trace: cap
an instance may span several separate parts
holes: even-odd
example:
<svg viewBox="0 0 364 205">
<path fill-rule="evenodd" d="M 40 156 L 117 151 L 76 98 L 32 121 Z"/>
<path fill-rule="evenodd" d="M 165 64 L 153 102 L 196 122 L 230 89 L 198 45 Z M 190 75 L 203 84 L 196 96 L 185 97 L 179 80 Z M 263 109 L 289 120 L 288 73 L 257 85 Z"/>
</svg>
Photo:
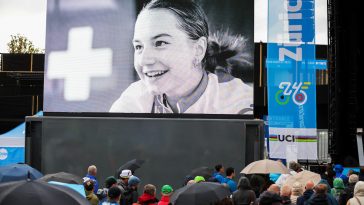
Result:
<svg viewBox="0 0 364 205">
<path fill-rule="evenodd" d="M 205 181 L 204 177 L 200 176 L 196 176 L 194 179 L 195 182 L 198 183 L 202 181 Z"/>
<path fill-rule="evenodd" d="M 122 170 L 121 174 L 120 172 L 120 177 L 123 178 L 128 178 L 132 176 L 132 174 L 131 170 Z"/>
<path fill-rule="evenodd" d="M 173 190 L 171 186 L 169 185 L 164 185 L 161 190 L 162 194 L 171 194 L 169 193 L 173 192 Z"/>
</svg>

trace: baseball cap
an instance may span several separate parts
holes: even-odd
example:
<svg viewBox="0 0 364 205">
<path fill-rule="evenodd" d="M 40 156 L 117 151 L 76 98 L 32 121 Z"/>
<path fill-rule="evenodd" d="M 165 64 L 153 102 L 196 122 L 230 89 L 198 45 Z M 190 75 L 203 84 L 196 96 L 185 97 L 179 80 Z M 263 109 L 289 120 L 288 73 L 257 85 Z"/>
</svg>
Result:
<svg viewBox="0 0 364 205">
<path fill-rule="evenodd" d="M 169 185 L 164 185 L 161 190 L 162 193 L 165 194 L 171 194 L 169 193 L 173 192 L 173 190 L 171 186 Z"/>
<path fill-rule="evenodd" d="M 128 177 L 132 176 L 132 174 L 131 170 L 129 170 L 125 169 L 127 170 L 122 170 L 121 174 L 120 172 L 120 177 L 123 178 L 130 178 Z"/>
</svg>

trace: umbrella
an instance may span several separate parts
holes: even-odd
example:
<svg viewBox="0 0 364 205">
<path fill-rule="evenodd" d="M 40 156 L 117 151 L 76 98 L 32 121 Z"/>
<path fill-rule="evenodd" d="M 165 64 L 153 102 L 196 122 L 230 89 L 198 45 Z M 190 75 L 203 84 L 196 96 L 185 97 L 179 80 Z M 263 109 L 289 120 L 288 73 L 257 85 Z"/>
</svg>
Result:
<svg viewBox="0 0 364 205">
<path fill-rule="evenodd" d="M 205 180 L 207 180 L 212 177 L 213 173 L 214 170 L 208 167 L 201 167 L 197 168 L 193 170 L 192 171 L 190 175 L 193 179 L 194 178 L 197 176 L 201 176 L 205 178 Z"/>
<path fill-rule="evenodd" d="M 175 205 L 187 205 L 185 204 L 192 205 L 209 205 L 210 203 L 214 203 L 219 201 L 229 196 L 231 194 L 230 193 L 229 189 L 222 185 L 222 184 L 210 182 L 200 182 L 202 183 L 191 184 L 193 185 L 188 185 L 177 190 L 175 192 L 172 196 L 170 202 Z"/>
<path fill-rule="evenodd" d="M 21 180 L 23 181 L 9 182 L 0 184 L 0 205 L 14 204 L 19 205 L 44 205 L 48 204 L 57 205 L 65 205 L 63 204 L 72 205 L 89 205 L 89 202 L 81 195 L 75 191 L 69 188 L 63 186 L 53 185 L 47 183 L 39 180 L 34 181 L 30 180 Z"/>
<path fill-rule="evenodd" d="M 49 174 L 48 174 L 44 176 L 39 179 L 40 180 L 47 182 L 52 181 L 61 182 L 71 184 L 83 184 L 83 182 L 82 178 L 76 175 L 70 173 L 64 172 L 57 172 L 59 173 Z"/>
<path fill-rule="evenodd" d="M 47 183 L 51 184 L 63 186 L 70 188 L 74 190 L 80 194 L 84 197 L 86 198 L 85 190 L 83 185 L 77 184 L 64 183 L 55 181 L 50 181 Z"/>
<path fill-rule="evenodd" d="M 26 164 L 18 163 L 20 164 L 12 164 L 1 167 L 0 168 L 0 182 L 6 182 L 22 180 L 29 179 L 27 178 L 33 179 L 37 179 L 43 176 L 39 171 Z"/>
<path fill-rule="evenodd" d="M 292 176 L 289 176 L 284 184 L 287 185 L 294 186 L 292 185 L 296 182 L 299 182 L 302 186 L 306 186 L 305 185 L 308 181 L 312 181 L 315 185 L 319 183 L 321 179 L 321 176 L 318 174 L 310 171 L 304 170 Z"/>
<path fill-rule="evenodd" d="M 262 160 L 256 161 L 251 163 L 243 169 L 240 173 L 249 174 L 262 174 L 275 173 L 288 174 L 289 172 L 289 170 L 281 163 L 282 162 L 265 159 L 266 160 Z"/>
<path fill-rule="evenodd" d="M 140 168 L 141 166 L 145 161 L 146 160 L 134 159 L 132 160 L 131 160 L 127 162 L 119 167 L 116 174 L 116 178 L 119 178 L 119 176 L 122 171 L 122 170 L 127 169 L 132 171 L 132 173 L 134 173 L 136 169 Z"/>
</svg>

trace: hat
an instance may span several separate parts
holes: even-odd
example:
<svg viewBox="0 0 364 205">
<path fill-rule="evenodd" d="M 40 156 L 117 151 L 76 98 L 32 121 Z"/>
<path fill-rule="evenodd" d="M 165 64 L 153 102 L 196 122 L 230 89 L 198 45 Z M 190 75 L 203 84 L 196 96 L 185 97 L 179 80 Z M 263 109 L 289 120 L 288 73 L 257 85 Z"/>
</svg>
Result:
<svg viewBox="0 0 364 205">
<path fill-rule="evenodd" d="M 105 183 L 106 188 L 110 188 L 112 185 L 117 183 L 117 181 L 115 177 L 111 176 L 110 176 L 106 178 Z"/>
<path fill-rule="evenodd" d="M 198 183 L 202 181 L 205 181 L 204 177 L 200 176 L 196 176 L 194 179 L 195 182 Z"/>
<path fill-rule="evenodd" d="M 129 170 L 125 169 L 127 170 L 122 170 L 121 174 L 120 172 L 120 177 L 123 178 L 128 178 L 132 176 L 132 174 L 131 170 Z"/>
<path fill-rule="evenodd" d="M 164 185 L 161 190 L 162 194 L 171 194 L 169 193 L 173 192 L 173 190 L 171 186 L 169 185 Z"/>
<path fill-rule="evenodd" d="M 342 173 L 343 171 L 343 166 L 340 164 L 336 164 L 334 167 L 334 171 L 337 172 Z"/>
<path fill-rule="evenodd" d="M 358 175 L 354 174 L 351 174 L 349 177 L 349 178 L 348 182 L 351 183 L 355 183 L 359 181 Z"/>
<path fill-rule="evenodd" d="M 131 176 L 128 181 L 128 186 L 134 186 L 140 183 L 140 179 L 139 178 L 135 176 Z"/>
</svg>

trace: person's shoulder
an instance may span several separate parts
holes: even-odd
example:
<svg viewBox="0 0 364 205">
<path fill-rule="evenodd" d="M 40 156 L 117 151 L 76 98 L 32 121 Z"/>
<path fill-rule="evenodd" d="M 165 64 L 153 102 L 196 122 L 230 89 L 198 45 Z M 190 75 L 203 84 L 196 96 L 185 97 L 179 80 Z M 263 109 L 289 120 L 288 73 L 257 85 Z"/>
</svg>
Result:
<svg viewBox="0 0 364 205">
<path fill-rule="evenodd" d="M 121 95 L 113 104 L 110 109 L 110 112 L 132 113 L 147 113 L 151 112 L 153 101 L 153 95 L 150 94 L 147 89 L 145 85 L 142 81 L 138 81 L 133 83 L 121 94 Z"/>
<path fill-rule="evenodd" d="M 219 102 L 217 106 L 219 110 L 223 113 L 230 114 L 236 114 L 238 113 L 243 114 L 247 114 L 252 110 L 253 98 L 253 91 L 252 87 L 246 84 L 240 79 L 232 76 L 228 77 L 227 76 L 219 77 L 218 75 L 211 73 L 208 74 L 209 79 L 207 91 L 209 94 L 217 98 L 213 98 Z M 242 111 L 247 113 L 241 113 Z"/>
</svg>

